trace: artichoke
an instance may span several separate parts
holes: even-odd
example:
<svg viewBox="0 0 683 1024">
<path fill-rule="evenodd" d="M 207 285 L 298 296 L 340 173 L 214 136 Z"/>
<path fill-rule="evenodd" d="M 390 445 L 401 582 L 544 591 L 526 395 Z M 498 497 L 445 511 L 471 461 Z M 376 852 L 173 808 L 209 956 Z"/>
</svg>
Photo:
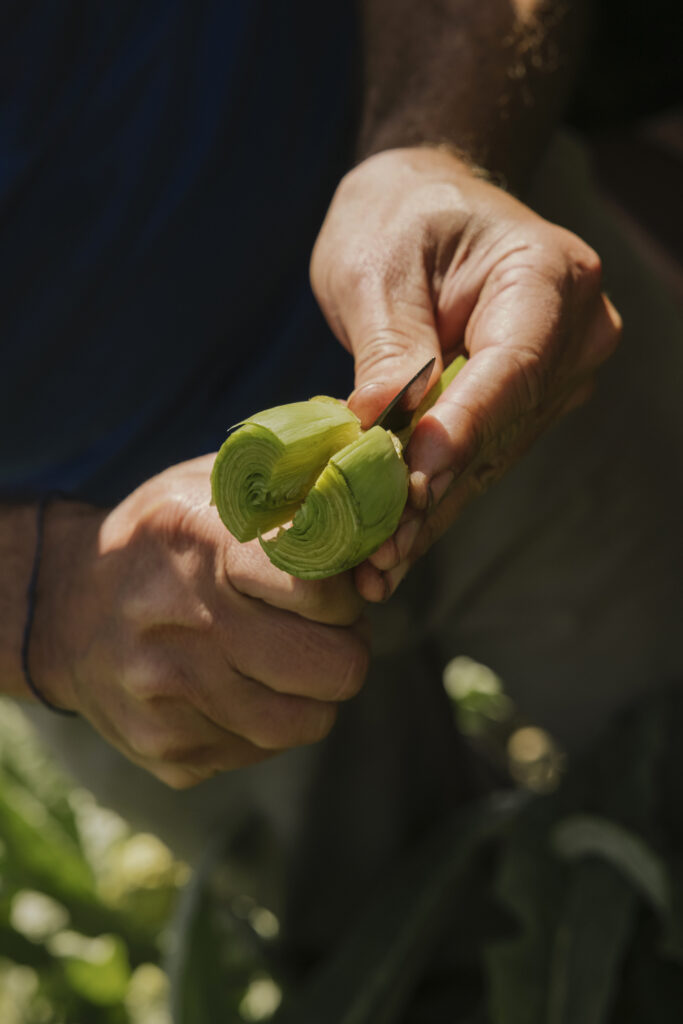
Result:
<svg viewBox="0 0 683 1024">
<path fill-rule="evenodd" d="M 425 413 L 464 362 L 462 358 L 448 368 L 419 407 L 409 427 L 399 437 L 377 425 L 364 432 L 356 415 L 340 401 L 323 396 L 262 411 L 237 425 L 217 454 L 211 477 L 212 499 L 225 526 L 242 543 L 257 537 L 272 563 L 295 577 L 318 580 L 354 567 L 370 555 L 396 530 L 407 499 L 409 474 L 401 452 L 420 417 Z M 279 527 L 274 537 L 263 536 Z"/>
</svg>

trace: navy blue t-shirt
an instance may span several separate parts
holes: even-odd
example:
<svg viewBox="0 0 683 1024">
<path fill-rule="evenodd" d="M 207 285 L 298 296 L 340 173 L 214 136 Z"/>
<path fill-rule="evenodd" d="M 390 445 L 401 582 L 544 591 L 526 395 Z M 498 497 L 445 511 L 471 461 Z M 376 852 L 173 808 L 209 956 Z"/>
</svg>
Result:
<svg viewBox="0 0 683 1024">
<path fill-rule="evenodd" d="M 293 0 L 285 4 L 250 0 L 116 0 L 16 0 L 1 6 L 0 28 L 0 497 L 29 497 L 57 488 L 96 502 L 114 502 L 160 468 L 219 447 L 230 424 L 264 406 L 324 392 L 342 395 L 351 388 L 352 362 L 325 326 L 308 287 L 309 253 L 335 186 L 349 164 L 356 111 L 352 6 Z"/>
</svg>

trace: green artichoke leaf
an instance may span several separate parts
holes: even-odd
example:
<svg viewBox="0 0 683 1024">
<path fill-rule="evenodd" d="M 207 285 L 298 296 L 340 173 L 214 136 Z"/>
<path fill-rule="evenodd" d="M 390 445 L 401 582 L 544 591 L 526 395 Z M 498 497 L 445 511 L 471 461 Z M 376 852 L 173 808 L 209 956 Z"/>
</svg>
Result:
<svg viewBox="0 0 683 1024">
<path fill-rule="evenodd" d="M 393 434 L 376 425 L 332 456 L 296 513 L 290 529 L 280 529 L 274 539 L 260 538 L 261 545 L 273 564 L 294 576 L 305 579 L 319 579 L 350 569 L 372 554 L 396 529 L 407 499 L 409 474 L 402 456 L 400 444 Z"/>
<path fill-rule="evenodd" d="M 224 524 L 238 541 L 245 542 L 291 520 L 332 455 L 361 434 L 360 420 L 342 403 L 322 396 L 310 400 L 277 407 L 259 412 L 237 426 L 219 450 L 211 473 L 212 499 Z"/>
</svg>

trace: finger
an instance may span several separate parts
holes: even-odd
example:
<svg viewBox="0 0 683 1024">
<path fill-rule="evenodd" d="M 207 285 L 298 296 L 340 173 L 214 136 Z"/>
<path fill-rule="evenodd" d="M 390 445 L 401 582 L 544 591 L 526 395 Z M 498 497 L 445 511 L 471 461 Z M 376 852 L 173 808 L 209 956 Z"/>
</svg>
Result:
<svg viewBox="0 0 683 1024">
<path fill-rule="evenodd" d="M 373 603 L 381 603 L 389 596 L 384 573 L 366 560 L 353 570 L 356 587 L 364 600 Z"/>
<path fill-rule="evenodd" d="M 368 560 L 375 568 L 384 571 L 392 568 L 402 560 L 410 549 L 420 528 L 420 515 L 408 505 L 402 515 L 399 525 L 394 534 L 383 543 L 373 554 L 369 556 Z"/>
<path fill-rule="evenodd" d="M 447 471 L 459 476 L 465 473 L 486 444 L 519 416 L 517 365 L 515 358 L 508 353 L 488 349 L 471 359 L 432 409 L 421 420 L 412 438 L 406 454 L 410 472 L 410 499 L 415 508 L 426 510 L 430 500 L 430 484 Z"/>
<path fill-rule="evenodd" d="M 129 760 L 143 768 L 170 787 L 179 790 L 190 788 L 201 782 L 227 771 L 234 771 L 258 763 L 275 755 L 279 751 L 262 749 L 234 735 L 228 747 L 199 752 L 191 761 L 166 762 L 150 760 L 129 756 Z"/>
<path fill-rule="evenodd" d="M 200 674 L 174 673 L 173 682 L 167 683 L 164 696 L 130 701 L 115 723 L 108 723 L 108 738 L 132 760 L 149 765 L 168 765 L 214 771 L 231 770 L 258 759 L 250 746 L 262 751 L 276 751 L 317 742 L 328 734 L 336 718 L 336 704 L 277 693 L 255 680 L 241 676 L 233 670 L 204 660 Z"/>
<path fill-rule="evenodd" d="M 178 790 L 191 788 L 206 780 L 224 772 L 236 770 L 261 762 L 274 756 L 279 751 L 262 749 L 234 735 L 229 747 L 217 750 L 213 749 L 197 756 L 191 763 L 172 763 L 149 760 L 129 756 L 129 759 L 143 768 L 169 787 Z"/>
<path fill-rule="evenodd" d="M 224 657 L 240 674 L 257 680 L 280 693 L 312 698 L 319 701 L 336 701 L 349 699 L 358 693 L 367 673 L 369 662 L 368 645 L 360 625 L 352 627 L 334 627 L 306 621 L 291 613 L 272 608 L 266 609 L 258 602 L 245 602 L 240 616 L 228 616 L 222 624 L 222 640 Z"/>
<path fill-rule="evenodd" d="M 124 691 L 119 691 L 114 714 L 106 714 L 102 707 L 88 717 L 101 734 L 130 761 L 142 767 L 175 788 L 184 788 L 199 781 L 198 768 L 205 774 L 238 768 L 261 759 L 265 755 L 242 738 L 221 728 L 185 700 L 179 702 L 171 698 L 157 698 L 141 700 Z"/>
<path fill-rule="evenodd" d="M 546 398 L 554 384 L 570 327 L 561 292 L 532 276 L 530 284 L 524 283 L 505 289 L 500 286 L 477 304 L 467 328 L 466 341 L 470 355 L 469 361 L 431 410 L 422 419 L 413 436 L 407 454 L 411 473 L 411 500 L 420 508 L 426 507 L 429 482 L 450 468 L 456 475 L 464 474 L 482 449 L 496 437 L 513 432 Z"/>
<path fill-rule="evenodd" d="M 484 448 L 467 472 L 455 479 L 450 473 L 438 475 L 430 487 L 430 495 L 433 499 L 431 511 L 421 520 L 422 524 L 411 549 L 405 552 L 402 561 L 391 569 L 400 570 L 385 579 L 388 597 L 405 574 L 399 566 L 410 566 L 428 550 L 455 521 L 469 502 L 489 489 L 524 454 L 537 437 L 563 416 L 587 402 L 595 391 L 595 377 L 587 377 L 571 383 L 550 403 L 527 420 L 524 429 L 519 431 L 507 448 L 498 438 Z"/>
<path fill-rule="evenodd" d="M 234 738 L 228 731 L 205 715 L 196 703 L 196 692 L 199 688 L 190 683 L 189 677 L 184 677 L 180 685 L 168 686 L 168 695 L 141 700 L 133 698 L 119 712 L 119 717 L 111 724 L 116 731 L 118 746 L 123 745 L 131 759 L 138 761 L 187 765 L 205 760 L 208 753 L 228 747 Z"/>
<path fill-rule="evenodd" d="M 371 276 L 355 294 L 349 296 L 344 307 L 344 327 L 355 362 L 355 389 L 349 397 L 349 406 L 359 417 L 364 428 L 370 426 L 394 396 L 430 358 L 437 358 L 430 380 L 430 387 L 438 378 L 442 369 L 441 349 L 435 323 L 429 284 L 423 267 L 417 265 L 408 272 Z"/>
<path fill-rule="evenodd" d="M 294 613 L 306 619 L 324 624 L 342 626 L 350 625 L 358 620 L 363 610 L 363 602 L 355 589 L 350 573 L 343 573 L 324 580 L 300 580 L 282 571 L 270 563 L 257 541 L 242 544 L 232 541 L 226 550 L 226 560 L 227 566 L 224 582 L 228 594 L 237 591 L 244 596 L 260 600 L 270 606 Z"/>
<path fill-rule="evenodd" d="M 231 671 L 222 686 L 206 685 L 199 688 L 194 699 L 197 707 L 218 727 L 222 735 L 214 749 L 229 749 L 226 737 L 236 736 L 262 750 L 278 751 L 318 742 L 328 734 L 336 720 L 337 706 L 334 702 L 293 695 L 276 691 L 258 680 Z"/>
<path fill-rule="evenodd" d="M 250 691 L 244 691 L 243 678 L 259 681 L 254 695 L 265 698 L 268 694 L 310 698 L 316 702 L 336 702 L 354 697 L 364 681 L 369 666 L 369 645 L 363 623 L 344 628 L 321 625 L 241 597 L 238 608 L 227 608 L 216 616 L 211 630 L 202 634 L 186 631 L 159 630 L 147 638 L 145 654 L 136 658 L 125 674 L 123 687 L 133 709 L 124 709 L 129 730 L 135 734 L 141 711 L 158 704 L 167 711 L 169 701 L 197 708 L 211 721 L 226 729 L 245 735 L 231 717 L 232 705 L 248 698 Z M 201 731 L 191 719 L 178 722 L 178 731 L 183 735 L 192 727 L 199 737 Z M 240 692 L 236 701 L 233 692 L 236 687 Z"/>
</svg>

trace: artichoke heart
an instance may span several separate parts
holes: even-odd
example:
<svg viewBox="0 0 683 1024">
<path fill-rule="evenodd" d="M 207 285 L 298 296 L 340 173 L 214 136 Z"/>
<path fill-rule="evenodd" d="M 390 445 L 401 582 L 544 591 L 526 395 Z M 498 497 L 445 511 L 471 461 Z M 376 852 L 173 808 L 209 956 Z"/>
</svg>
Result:
<svg viewBox="0 0 683 1024">
<path fill-rule="evenodd" d="M 306 579 L 319 579 L 344 571 L 360 563 L 381 545 L 396 529 L 408 496 L 408 471 L 401 454 L 399 441 L 389 432 L 376 425 L 332 456 L 294 517 L 291 527 L 270 540 L 260 538 L 261 545 L 274 564 L 292 575 Z"/>
<path fill-rule="evenodd" d="M 258 536 L 263 549 L 275 565 L 298 578 L 322 579 L 355 566 L 380 546 L 395 530 L 408 497 L 408 473 L 397 437 L 378 426 L 362 432 L 358 418 L 342 403 L 324 396 L 263 411 L 241 423 L 221 447 L 212 469 L 212 499 L 225 526 L 242 543 Z M 267 540 L 262 535 L 291 521 L 290 529 L 280 529 L 275 537 Z"/>
<path fill-rule="evenodd" d="M 219 450 L 211 473 L 212 499 L 226 528 L 242 543 L 290 521 L 332 455 L 361 434 L 359 419 L 341 402 L 323 397 L 264 410 L 238 425 Z"/>
</svg>

